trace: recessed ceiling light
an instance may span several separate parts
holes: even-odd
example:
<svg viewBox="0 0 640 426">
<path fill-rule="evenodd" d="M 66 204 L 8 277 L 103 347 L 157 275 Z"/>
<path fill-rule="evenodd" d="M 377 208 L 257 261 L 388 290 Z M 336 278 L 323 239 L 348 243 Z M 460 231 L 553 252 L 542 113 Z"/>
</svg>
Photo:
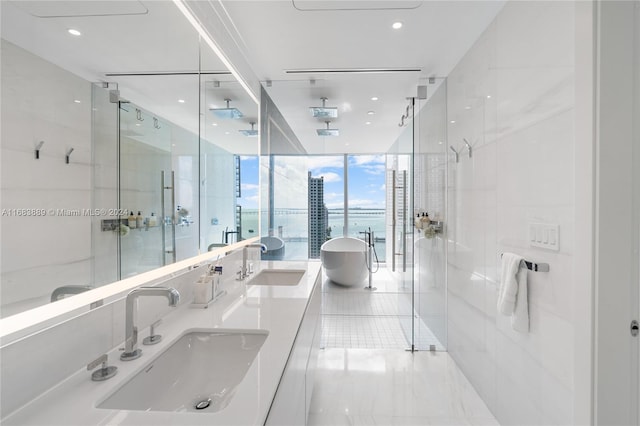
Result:
<svg viewBox="0 0 640 426">
<path fill-rule="evenodd" d="M 69 30 L 68 28 L 68 33 L 75 36 L 80 36 L 81 34 L 81 32 L 80 31 L 76 29 L 70 28 Z"/>
<path fill-rule="evenodd" d="M 368 111 L 367 114 L 369 115 L 373 115 L 376 113 L 373 111 Z"/>
<path fill-rule="evenodd" d="M 139 123 L 134 124 L 137 126 L 141 126 L 141 124 Z"/>
<path fill-rule="evenodd" d="M 178 102 L 181 103 L 185 103 L 185 100 L 183 99 L 179 99 Z"/>
<path fill-rule="evenodd" d="M 364 123 L 367 125 L 370 125 L 371 123 L 372 122 L 368 121 Z"/>
<path fill-rule="evenodd" d="M 486 96 L 488 100 L 489 99 L 491 98 L 491 95 L 488 95 Z"/>
<path fill-rule="evenodd" d="M 372 99 L 370 100 L 374 101 L 377 101 L 379 98 L 375 96 L 370 98 Z"/>
<path fill-rule="evenodd" d="M 228 135 L 231 133 L 228 131 L 226 131 L 225 134 Z"/>
<path fill-rule="evenodd" d="M 456 122 L 455 120 L 451 120 L 450 123 L 453 124 Z"/>
<path fill-rule="evenodd" d="M 74 103 L 79 103 L 77 104 L 81 103 L 81 101 L 77 99 L 76 100 L 75 98 Z"/>
<path fill-rule="evenodd" d="M 212 126 L 218 126 L 218 124 L 216 123 L 212 123 Z"/>
<path fill-rule="evenodd" d="M 471 106 L 465 106 L 464 110 L 465 109 L 466 110 L 470 110 L 471 108 Z"/>
<path fill-rule="evenodd" d="M 439 141 L 438 144 L 441 145 L 444 143 L 441 141 Z"/>
<path fill-rule="evenodd" d="M 397 21 L 399 22 L 395 22 L 392 24 L 392 28 L 394 29 L 398 29 L 402 28 L 403 24 L 404 23 Z"/>
</svg>

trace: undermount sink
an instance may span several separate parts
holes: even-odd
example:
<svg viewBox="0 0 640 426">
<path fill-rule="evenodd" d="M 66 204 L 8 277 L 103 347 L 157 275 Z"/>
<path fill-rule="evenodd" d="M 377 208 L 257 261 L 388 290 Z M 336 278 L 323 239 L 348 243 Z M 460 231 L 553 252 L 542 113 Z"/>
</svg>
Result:
<svg viewBox="0 0 640 426">
<path fill-rule="evenodd" d="M 224 409 L 230 402 L 237 387 L 242 381 L 268 335 L 267 330 L 230 330 L 214 329 L 187 332 L 138 373 L 97 406 L 98 408 L 128 410 L 195 412 L 215 412 Z"/>
<path fill-rule="evenodd" d="M 254 277 L 247 284 L 256 285 L 283 286 L 293 286 L 298 285 L 306 270 L 286 269 L 263 269 Z"/>
</svg>

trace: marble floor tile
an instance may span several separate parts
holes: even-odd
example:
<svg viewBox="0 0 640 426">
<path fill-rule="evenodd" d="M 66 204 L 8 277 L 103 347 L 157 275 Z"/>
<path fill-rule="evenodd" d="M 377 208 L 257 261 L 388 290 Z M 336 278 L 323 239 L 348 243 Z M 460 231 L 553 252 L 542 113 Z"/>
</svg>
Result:
<svg viewBox="0 0 640 426">
<path fill-rule="evenodd" d="M 319 357 L 308 425 L 407 425 L 498 425 L 491 413 L 447 352 L 409 352 L 401 350 L 343 349 L 334 348 L 322 350 Z"/>
</svg>

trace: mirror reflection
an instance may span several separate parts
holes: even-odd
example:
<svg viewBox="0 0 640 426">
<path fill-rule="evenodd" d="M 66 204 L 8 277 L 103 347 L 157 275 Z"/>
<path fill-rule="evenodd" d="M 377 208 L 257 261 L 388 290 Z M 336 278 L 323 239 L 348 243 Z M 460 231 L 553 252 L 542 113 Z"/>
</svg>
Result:
<svg viewBox="0 0 640 426">
<path fill-rule="evenodd" d="M 258 235 L 258 137 L 258 107 L 171 2 L 95 2 L 72 8 L 59 1 L 53 9 L 50 2 L 2 2 L 2 147 L 1 230 L 2 234 L 0 316 L 4 317 L 193 256 L 214 246 Z M 243 116 L 225 115 L 225 111 L 240 111 Z M 122 28 L 136 28 L 135 33 Z"/>
</svg>

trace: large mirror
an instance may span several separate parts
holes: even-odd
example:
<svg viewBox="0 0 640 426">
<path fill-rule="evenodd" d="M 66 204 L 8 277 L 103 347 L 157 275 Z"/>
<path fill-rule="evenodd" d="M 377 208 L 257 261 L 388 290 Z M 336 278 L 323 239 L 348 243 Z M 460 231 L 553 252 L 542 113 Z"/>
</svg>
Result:
<svg viewBox="0 0 640 426">
<path fill-rule="evenodd" d="M 1 200 L 0 317 L 5 317 L 197 255 L 217 246 L 259 235 L 258 192 L 258 107 L 171 1 L 139 2 L 2 1 L 1 79 Z"/>
</svg>

